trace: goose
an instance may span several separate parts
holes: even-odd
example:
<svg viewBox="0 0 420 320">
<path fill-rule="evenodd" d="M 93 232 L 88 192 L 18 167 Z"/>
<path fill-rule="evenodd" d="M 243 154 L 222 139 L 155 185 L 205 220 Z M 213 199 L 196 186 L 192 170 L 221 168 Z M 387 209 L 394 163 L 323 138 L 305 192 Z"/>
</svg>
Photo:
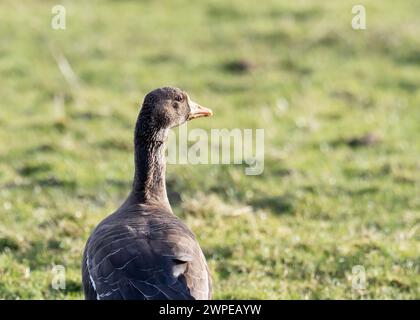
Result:
<svg viewBox="0 0 420 320">
<path fill-rule="evenodd" d="M 186 92 L 174 87 L 162 87 L 152 91 L 145 96 L 136 124 L 134 140 L 135 166 L 132 190 L 123 204 L 113 213 L 100 222 L 92 232 L 85 246 L 82 263 L 82 280 L 85 300 L 178 300 L 211 299 L 212 289 L 210 273 L 203 253 L 193 233 L 172 211 L 167 195 L 165 183 L 165 158 L 164 149 L 169 130 L 189 120 L 212 115 L 212 111 L 192 101 Z"/>
</svg>

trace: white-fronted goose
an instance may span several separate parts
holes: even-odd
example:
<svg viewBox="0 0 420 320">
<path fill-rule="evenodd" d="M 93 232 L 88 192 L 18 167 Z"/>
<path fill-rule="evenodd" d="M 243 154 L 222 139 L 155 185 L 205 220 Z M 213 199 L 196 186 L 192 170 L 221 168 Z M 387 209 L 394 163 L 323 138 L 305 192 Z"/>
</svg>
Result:
<svg viewBox="0 0 420 320">
<path fill-rule="evenodd" d="M 87 242 L 84 253 L 82 267 L 83 288 L 86 299 L 211 299 L 211 281 L 205 258 L 199 245 L 190 229 L 174 215 L 168 200 L 165 183 L 165 164 L 164 145 L 169 129 L 192 119 L 211 115 L 212 111 L 191 101 L 186 93 L 177 88 L 165 87 L 154 90 L 146 95 L 136 123 L 134 142 L 135 146 L 135 171 L 132 191 L 126 200 L 118 210 L 106 218 L 95 228 Z"/>
</svg>

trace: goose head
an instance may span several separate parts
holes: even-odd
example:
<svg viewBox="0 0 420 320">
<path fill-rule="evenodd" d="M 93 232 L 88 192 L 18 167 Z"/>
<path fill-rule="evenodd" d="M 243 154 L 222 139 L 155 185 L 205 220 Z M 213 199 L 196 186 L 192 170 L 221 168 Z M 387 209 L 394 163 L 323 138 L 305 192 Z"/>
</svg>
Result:
<svg viewBox="0 0 420 320">
<path fill-rule="evenodd" d="M 212 111 L 211 110 L 202 106 L 191 100 L 187 93 L 178 88 L 172 87 L 162 87 L 152 91 L 145 96 L 140 116 L 147 119 L 155 129 L 169 129 L 180 125 L 190 120 L 205 117 L 212 116 Z"/>
</svg>

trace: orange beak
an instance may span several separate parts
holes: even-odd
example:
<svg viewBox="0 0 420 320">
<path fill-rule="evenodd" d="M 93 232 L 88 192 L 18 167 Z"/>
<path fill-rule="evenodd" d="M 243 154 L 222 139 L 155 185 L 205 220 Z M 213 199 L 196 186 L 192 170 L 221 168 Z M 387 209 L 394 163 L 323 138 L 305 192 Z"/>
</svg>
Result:
<svg viewBox="0 0 420 320">
<path fill-rule="evenodd" d="M 204 107 L 192 101 L 189 101 L 190 111 L 187 120 L 190 120 L 203 117 L 207 117 L 212 116 L 213 113 L 211 109 L 207 108 Z"/>
</svg>

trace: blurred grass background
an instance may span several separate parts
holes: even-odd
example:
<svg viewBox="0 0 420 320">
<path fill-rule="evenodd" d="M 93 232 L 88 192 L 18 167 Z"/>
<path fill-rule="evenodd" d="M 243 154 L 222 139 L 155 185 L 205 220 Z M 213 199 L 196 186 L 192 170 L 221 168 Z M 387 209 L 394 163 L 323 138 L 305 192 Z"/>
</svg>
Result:
<svg viewBox="0 0 420 320">
<path fill-rule="evenodd" d="M 265 170 L 261 176 L 245 176 L 243 166 L 168 165 L 167 178 L 173 209 L 195 232 L 208 260 L 213 276 L 215 299 L 299 299 L 420 298 L 419 256 L 420 184 L 420 1 L 363 1 L 367 12 L 367 30 L 355 31 L 351 27 L 353 1 L 185 1 L 21 1 L 3 0 L 0 4 L 0 299 L 82 299 L 80 267 L 84 244 L 93 227 L 119 206 L 130 190 L 133 167 L 132 143 L 134 123 L 144 94 L 158 86 L 171 85 L 183 88 L 197 101 L 214 109 L 214 118 L 193 122 L 188 127 L 217 128 L 265 128 Z M 67 30 L 52 30 L 50 9 L 57 4 L 65 5 Z M 352 268 L 355 264 L 365 266 L 367 281 L 362 295 L 352 289 Z M 53 290 L 51 268 L 56 264 L 66 266 L 66 290 Z M 59 68 L 68 61 L 75 77 L 65 78 Z"/>
</svg>

